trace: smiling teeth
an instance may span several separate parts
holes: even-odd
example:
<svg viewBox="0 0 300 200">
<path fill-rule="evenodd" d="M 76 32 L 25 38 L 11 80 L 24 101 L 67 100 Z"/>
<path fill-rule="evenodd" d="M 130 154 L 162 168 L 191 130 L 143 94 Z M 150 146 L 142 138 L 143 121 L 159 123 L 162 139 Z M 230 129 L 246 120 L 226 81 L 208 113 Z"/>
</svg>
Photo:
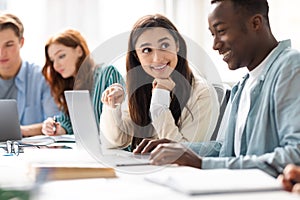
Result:
<svg viewBox="0 0 300 200">
<path fill-rule="evenodd" d="M 229 55 L 230 51 L 228 51 L 224 53 L 223 56 L 225 57 Z"/>
<path fill-rule="evenodd" d="M 159 70 L 164 68 L 166 65 L 161 66 L 153 67 L 155 70 Z"/>
</svg>

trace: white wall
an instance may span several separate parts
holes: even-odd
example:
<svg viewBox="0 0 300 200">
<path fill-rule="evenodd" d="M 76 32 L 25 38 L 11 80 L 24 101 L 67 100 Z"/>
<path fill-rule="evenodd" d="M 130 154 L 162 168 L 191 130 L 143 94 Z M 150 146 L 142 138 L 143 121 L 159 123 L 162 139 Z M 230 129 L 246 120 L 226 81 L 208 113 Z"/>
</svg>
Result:
<svg viewBox="0 0 300 200">
<path fill-rule="evenodd" d="M 216 67 L 223 81 L 228 82 L 235 82 L 241 78 L 247 71 L 245 69 L 234 71 L 229 71 L 226 65 L 222 60 L 218 53 L 212 50 L 212 38 L 208 30 L 207 15 L 209 11 L 210 0 L 83 0 L 0 0 L 0 10 L 5 8 L 9 11 L 19 16 L 23 22 L 25 27 L 25 45 L 21 52 L 24 59 L 35 62 L 41 65 L 44 65 L 44 45 L 48 37 L 66 27 L 72 27 L 78 29 L 86 38 L 91 50 L 95 49 L 104 42 L 114 36 L 124 32 L 129 31 L 137 19 L 144 15 L 149 14 L 160 13 L 166 15 L 177 27 L 182 34 L 196 43 L 209 55 Z M 300 49 L 300 14 L 298 10 L 300 4 L 300 0 L 290 0 L 286 1 L 278 0 L 269 0 L 270 10 L 270 19 L 274 34 L 279 41 L 290 37 L 294 48 Z M 120 59 L 116 64 L 124 70 L 124 60 Z"/>
</svg>

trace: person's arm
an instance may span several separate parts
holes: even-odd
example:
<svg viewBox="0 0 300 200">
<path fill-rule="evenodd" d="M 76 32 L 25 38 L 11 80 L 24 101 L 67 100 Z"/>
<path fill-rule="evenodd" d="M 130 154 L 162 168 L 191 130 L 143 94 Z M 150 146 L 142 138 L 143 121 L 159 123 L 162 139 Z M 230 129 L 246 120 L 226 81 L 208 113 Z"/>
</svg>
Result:
<svg viewBox="0 0 300 200">
<path fill-rule="evenodd" d="M 218 157 L 220 150 L 222 146 L 222 138 L 220 137 L 218 141 L 202 142 L 188 143 L 190 142 L 182 143 L 181 148 L 185 149 L 189 149 L 189 153 L 194 152 L 191 154 L 197 154 L 199 159 L 201 155 L 202 156 L 205 156 Z M 154 151 L 158 152 L 160 150 L 157 150 L 158 146 L 160 146 L 159 149 L 163 149 L 169 145 L 160 145 L 163 144 L 172 143 L 171 146 L 176 143 L 176 142 L 166 139 L 143 139 L 142 141 L 133 151 L 134 154 L 146 154 L 150 153 Z M 174 152 L 175 155 L 171 155 L 174 157 L 179 155 Z M 186 160 L 184 156 L 180 157 Z M 191 161 L 193 162 L 197 162 L 197 160 L 195 161 Z M 185 164 L 189 165 L 187 162 Z M 164 163 L 167 164 L 171 164 L 169 163 Z M 151 159 L 155 160 L 154 158 Z"/>
<path fill-rule="evenodd" d="M 283 64 L 289 66 L 283 67 L 276 71 L 276 75 L 273 80 L 270 91 L 269 101 L 266 101 L 265 106 L 269 110 L 255 116 L 252 120 L 265 129 L 258 129 L 262 131 L 260 132 L 255 131 L 251 134 L 262 134 L 268 136 L 263 140 L 256 141 L 253 136 L 247 145 L 249 149 L 255 146 L 256 152 L 260 151 L 259 143 L 264 143 L 260 146 L 265 146 L 270 140 L 277 142 L 274 145 L 274 149 L 262 154 L 254 153 L 248 155 L 235 157 L 211 158 L 203 158 L 202 163 L 202 167 L 206 169 L 211 168 L 229 168 L 233 169 L 250 168 L 259 168 L 274 176 L 276 176 L 273 171 L 268 168 L 263 162 L 266 161 L 273 165 L 283 167 L 289 163 L 300 164 L 300 150 L 299 146 L 300 136 L 300 122 L 299 124 L 300 108 L 299 106 L 300 102 L 299 90 L 300 80 L 300 67 L 294 64 L 288 65 L 287 61 Z M 268 119 L 266 124 L 263 118 L 265 114 Z M 258 126 L 251 126 L 251 130 L 255 128 Z M 276 127 L 273 129 L 268 127 Z"/>
<path fill-rule="evenodd" d="M 124 96 L 125 90 L 125 83 L 122 76 L 117 69 L 112 66 L 107 66 L 109 67 L 99 68 L 96 72 L 95 76 L 95 80 L 94 95 L 93 100 L 96 111 L 96 117 L 99 117 L 100 125 L 100 134 L 102 138 L 101 140 L 107 148 L 120 148 L 127 147 L 131 143 L 132 137 L 131 133 L 133 129 L 131 126 L 130 119 L 127 107 L 122 110 L 122 105 L 127 105 L 127 103 L 123 103 Z M 110 88 L 116 92 L 117 90 L 117 96 L 120 97 L 120 93 L 122 93 L 121 98 L 115 99 L 113 96 L 112 98 L 118 102 L 113 102 L 113 105 L 109 106 L 108 100 L 106 96 L 110 94 Z"/>
<path fill-rule="evenodd" d="M 124 148 L 130 145 L 133 136 L 132 135 L 133 128 L 128 111 L 129 110 L 122 110 L 121 106 L 126 103 L 121 103 L 123 104 L 119 105 L 115 108 L 108 107 L 107 105 L 104 105 L 102 114 L 100 118 L 100 135 L 102 136 L 102 140 L 107 148 Z"/>
<path fill-rule="evenodd" d="M 111 65 L 106 67 L 99 66 L 95 69 L 94 74 L 94 85 L 92 93 L 92 100 L 93 104 L 97 123 L 100 123 L 100 117 L 102 113 L 103 106 L 103 102 L 101 100 L 103 92 L 110 86 L 116 83 L 121 85 L 125 91 L 126 85 L 125 87 L 125 82 L 122 76 L 119 72 L 114 66 Z"/>
<path fill-rule="evenodd" d="M 57 123 L 58 121 L 60 125 L 64 131 L 62 130 L 60 131 L 62 135 L 63 134 L 73 134 L 73 131 L 71 122 L 69 116 L 68 116 L 64 113 L 63 113 L 57 117 Z M 63 133 L 64 132 L 66 133 Z"/>
<path fill-rule="evenodd" d="M 231 140 L 233 138 L 228 138 L 228 135 L 221 134 L 219 138 L 223 138 L 221 142 L 197 143 L 187 143 L 191 149 L 199 155 L 207 157 L 202 157 L 201 168 L 205 169 L 220 168 L 238 169 L 255 168 L 261 169 L 274 176 L 274 171 L 265 164 L 265 161 L 275 166 L 280 166 L 282 167 L 290 163 L 300 164 L 300 150 L 299 146 L 300 136 L 300 125 L 299 121 L 300 109 L 300 97 L 298 91 L 298 85 L 300 85 L 300 67 L 292 70 L 292 72 L 286 69 L 281 72 L 279 76 L 273 79 L 277 84 L 275 84 L 267 97 L 271 99 L 266 99 L 265 108 L 269 108 L 267 104 L 271 103 L 270 112 L 261 113 L 253 118 L 255 125 L 258 124 L 265 128 L 273 123 L 275 129 L 263 129 L 268 132 L 264 132 L 259 128 L 260 132 L 254 131 L 250 133 L 258 136 L 262 134 L 270 136 L 263 140 L 258 137 L 252 137 L 249 142 L 242 145 L 247 145 L 252 151 L 247 154 L 249 155 L 235 157 L 233 156 L 223 156 L 222 153 L 227 140 Z M 266 151 L 259 146 L 264 146 L 271 140 L 275 141 L 273 151 Z M 263 123 L 266 116 L 269 119 L 270 123 Z M 265 153 L 258 154 L 262 149 Z M 251 130 L 255 127 L 251 126 Z M 278 143 L 276 143 L 277 137 L 278 139 Z"/>
<path fill-rule="evenodd" d="M 42 133 L 42 124 L 44 123 L 36 123 L 38 124 L 22 125 L 20 126 L 21 132 L 24 137 L 32 136 L 37 135 L 41 135 Z"/>
<path fill-rule="evenodd" d="M 157 165 L 176 164 L 185 166 L 189 166 L 201 169 L 202 161 L 200 156 L 199 156 L 189 148 L 182 144 L 178 143 L 163 143 L 165 144 L 160 144 L 151 152 L 150 156 L 150 160 L 151 164 Z"/>
<path fill-rule="evenodd" d="M 164 99 L 168 98 L 168 93 L 164 92 L 164 90 L 160 90 L 154 89 L 151 103 L 150 108 L 151 113 L 155 112 L 159 114 L 151 114 L 152 118 L 152 123 L 158 135 L 158 138 L 166 138 L 178 142 L 192 142 L 209 141 L 213 130 L 211 127 L 214 127 L 217 121 L 217 118 L 219 107 L 215 94 L 211 92 L 207 83 L 198 81 L 193 85 L 191 96 L 187 104 L 183 110 L 180 119 L 180 127 L 177 126 L 170 110 L 166 104 Z M 156 108 L 160 106 L 160 111 Z"/>
</svg>

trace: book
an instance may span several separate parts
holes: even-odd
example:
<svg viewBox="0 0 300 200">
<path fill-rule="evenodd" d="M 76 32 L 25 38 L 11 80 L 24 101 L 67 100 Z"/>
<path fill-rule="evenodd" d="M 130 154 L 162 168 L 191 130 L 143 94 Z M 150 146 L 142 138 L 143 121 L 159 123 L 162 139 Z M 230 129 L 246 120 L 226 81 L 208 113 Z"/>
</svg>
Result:
<svg viewBox="0 0 300 200">
<path fill-rule="evenodd" d="M 42 182 L 52 180 L 61 180 L 78 179 L 99 178 L 116 178 L 116 174 L 114 169 L 112 168 L 100 166 L 86 165 L 87 166 L 81 165 L 69 165 L 71 166 L 63 165 L 54 165 L 50 166 L 40 165 L 33 165 L 31 168 L 30 173 L 37 182 Z"/>
<path fill-rule="evenodd" d="M 84 151 L 72 150 L 58 149 L 54 151 L 51 149 L 45 149 L 41 150 L 35 151 L 30 152 L 31 154 L 30 160 L 28 160 L 28 168 L 29 176 L 34 180 L 38 182 L 43 182 L 49 180 L 62 180 L 73 179 L 96 178 L 115 178 L 116 174 L 114 168 L 108 167 L 96 161 L 89 153 Z"/>
<path fill-rule="evenodd" d="M 281 190 L 282 188 L 281 184 L 274 178 L 268 174 L 258 169 L 210 169 L 206 170 L 198 169 L 190 167 L 167 167 L 162 170 L 152 174 L 145 176 L 146 180 L 154 183 L 169 187 L 174 190 L 190 195 L 212 194 L 225 193 L 245 192 L 264 191 L 270 191 Z"/>
</svg>

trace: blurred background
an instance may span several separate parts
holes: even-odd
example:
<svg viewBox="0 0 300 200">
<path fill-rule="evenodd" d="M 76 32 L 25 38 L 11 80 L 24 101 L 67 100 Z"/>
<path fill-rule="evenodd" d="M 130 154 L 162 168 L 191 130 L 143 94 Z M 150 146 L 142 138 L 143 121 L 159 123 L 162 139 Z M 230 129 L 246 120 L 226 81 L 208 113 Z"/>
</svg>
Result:
<svg viewBox="0 0 300 200">
<path fill-rule="evenodd" d="M 21 19 L 25 28 L 25 43 L 21 52 L 23 59 L 42 65 L 44 64 L 44 44 L 50 36 L 66 28 L 74 28 L 80 31 L 86 39 L 91 51 L 114 36 L 131 30 L 134 23 L 141 17 L 147 14 L 152 14 L 159 13 L 168 17 L 177 27 L 182 34 L 192 40 L 205 50 L 215 65 L 220 75 L 223 82 L 234 83 L 240 79 L 246 72 L 244 68 L 236 71 L 229 71 L 226 64 L 222 61 L 222 57 L 212 50 L 212 38 L 208 28 L 207 17 L 209 10 L 210 0 L 84 0 L 0 0 L 0 10 L 13 13 Z M 279 40 L 288 39 L 292 39 L 292 46 L 300 51 L 300 15 L 299 10 L 300 4 L 300 0 L 290 0 L 286 1 L 278 0 L 269 0 L 270 12 L 270 20 L 274 35 Z M 117 67 L 120 71 L 124 72 L 125 68 L 124 58 L 116 63 Z"/>
</svg>

